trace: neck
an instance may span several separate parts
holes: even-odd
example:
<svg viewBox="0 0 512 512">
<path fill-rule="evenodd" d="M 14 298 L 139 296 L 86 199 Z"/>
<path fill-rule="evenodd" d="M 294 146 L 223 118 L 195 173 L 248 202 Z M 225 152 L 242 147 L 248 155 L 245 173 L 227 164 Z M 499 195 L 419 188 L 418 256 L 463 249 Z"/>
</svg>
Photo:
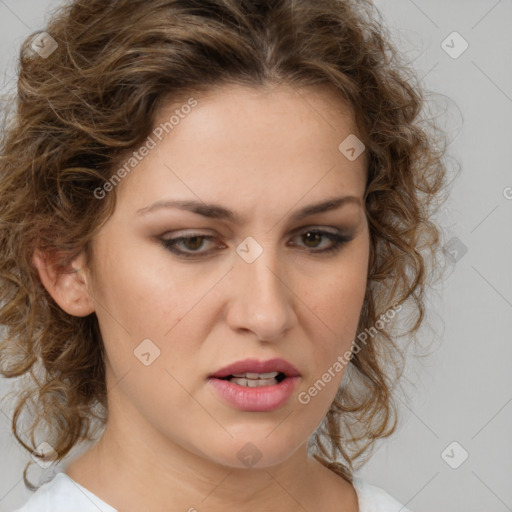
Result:
<svg viewBox="0 0 512 512">
<path fill-rule="evenodd" d="M 327 512 L 343 510 L 357 510 L 357 497 L 353 488 L 350 484 L 307 454 L 307 440 L 285 460 L 280 463 L 265 467 L 235 467 L 223 464 L 205 456 L 178 439 L 175 443 L 169 437 L 152 426 L 150 419 L 138 414 L 132 404 L 116 402 L 109 405 L 109 415 L 106 427 L 99 441 L 83 455 L 69 464 L 65 471 L 67 475 L 117 510 L 124 512 L 147 510 L 152 512 L 199 511 L 204 510 L 228 512 L 251 510 L 264 510 L 270 512 L 285 512 L 308 511 L 321 509 Z M 339 508 L 342 503 L 347 503 L 347 508 Z"/>
<path fill-rule="evenodd" d="M 164 512 L 204 510 L 218 511 L 265 510 L 271 512 L 282 512 L 302 510 L 314 510 L 322 493 L 322 483 L 318 481 L 326 476 L 323 470 L 329 471 L 313 458 L 308 457 L 306 447 L 301 447 L 285 463 L 267 468 L 238 468 L 226 467 L 205 459 L 178 446 L 167 443 L 165 447 L 158 448 L 158 442 L 145 443 L 129 437 L 112 439 L 108 426 L 99 442 L 81 457 L 68 466 L 66 473 L 74 480 L 120 511 L 150 510 L 154 512 Z"/>
</svg>

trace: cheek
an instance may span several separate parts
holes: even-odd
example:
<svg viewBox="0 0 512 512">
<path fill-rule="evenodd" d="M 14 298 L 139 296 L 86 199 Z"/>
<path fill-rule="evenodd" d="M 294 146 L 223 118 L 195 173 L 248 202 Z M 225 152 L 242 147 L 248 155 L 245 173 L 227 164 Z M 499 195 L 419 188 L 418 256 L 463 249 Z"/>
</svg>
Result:
<svg viewBox="0 0 512 512">
<path fill-rule="evenodd" d="M 147 379 L 151 387 L 154 378 L 170 378 L 165 369 L 182 379 L 185 370 L 197 356 L 200 343 L 208 335 L 208 306 L 212 303 L 207 294 L 218 279 L 217 275 L 206 277 L 197 272 L 181 272 L 162 254 L 153 247 L 149 251 L 141 244 L 125 251 L 111 252 L 98 270 L 98 285 L 93 293 L 97 299 L 97 314 L 105 345 L 106 355 L 117 379 L 129 371 L 134 376 L 142 371 L 141 379 Z M 140 357 L 149 352 L 150 368 L 144 367 Z"/>
<path fill-rule="evenodd" d="M 321 307 L 317 307 L 315 313 L 322 321 L 316 323 L 317 329 L 316 334 L 311 335 L 314 345 L 313 349 L 317 364 L 314 379 L 319 378 L 327 371 L 331 369 L 331 377 L 326 376 L 323 380 L 330 382 L 329 386 L 333 387 L 333 394 L 342 379 L 346 366 L 334 368 L 333 366 L 340 356 L 344 360 L 348 359 L 344 356 L 350 351 L 354 340 L 357 334 L 357 328 L 364 298 L 365 280 L 351 278 L 339 283 L 338 286 L 333 285 L 323 293 L 320 300 Z"/>
<path fill-rule="evenodd" d="M 122 245 L 111 238 L 108 247 L 99 248 L 106 256 L 102 258 L 94 291 L 95 298 L 97 298 L 97 316 L 107 331 L 113 329 L 117 332 L 121 326 L 125 337 L 127 333 L 135 340 L 139 338 L 162 337 L 186 312 L 186 306 L 196 295 L 194 283 L 189 280 L 185 283 L 180 273 L 174 271 L 159 249 L 148 243 L 136 243 L 128 245 L 121 250 Z"/>
<path fill-rule="evenodd" d="M 325 374 L 325 379 L 333 397 L 346 369 L 348 361 L 347 352 L 351 350 L 355 338 L 365 294 L 367 281 L 368 247 L 364 239 L 341 256 L 322 277 L 312 293 L 309 281 L 309 291 L 305 292 L 308 282 L 303 284 L 303 295 L 307 297 L 304 301 L 314 315 L 309 315 L 312 320 L 308 322 L 309 336 L 313 343 L 313 357 L 315 361 L 316 374 L 309 377 L 314 381 Z M 340 357 L 344 364 L 336 364 Z M 330 369 L 330 376 L 323 373 Z"/>
<path fill-rule="evenodd" d="M 323 293 L 319 295 L 315 309 L 315 314 L 321 321 L 314 321 L 315 327 L 311 329 L 310 338 L 313 344 L 311 350 L 312 372 L 307 375 L 304 384 L 298 396 L 298 400 L 308 417 L 308 421 L 313 422 L 324 417 L 334 399 L 339 388 L 349 362 L 353 343 L 355 339 L 366 286 L 366 278 L 365 267 L 361 268 L 359 273 L 340 273 L 329 286 L 324 288 Z M 314 424 L 313 429 L 319 425 Z"/>
<path fill-rule="evenodd" d="M 366 290 L 367 282 L 368 248 L 362 240 L 358 245 L 353 247 L 351 251 L 346 253 L 323 274 L 321 281 L 316 280 L 315 292 L 304 292 L 310 302 L 315 313 L 326 326 L 326 330 L 331 333 L 331 338 L 335 335 L 340 339 L 347 341 L 347 337 L 354 337 L 357 327 Z M 311 291 L 311 283 L 304 283 L 304 291 L 308 286 Z"/>
</svg>

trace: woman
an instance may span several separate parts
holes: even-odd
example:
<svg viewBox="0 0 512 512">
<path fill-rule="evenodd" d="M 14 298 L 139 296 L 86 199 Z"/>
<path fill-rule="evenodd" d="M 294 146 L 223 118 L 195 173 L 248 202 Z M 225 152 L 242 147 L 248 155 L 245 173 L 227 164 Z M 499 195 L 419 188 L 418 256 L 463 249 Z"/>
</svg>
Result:
<svg viewBox="0 0 512 512">
<path fill-rule="evenodd" d="M 444 183 L 442 152 L 419 118 L 425 100 L 412 72 L 402 65 L 370 1 L 118 0 L 74 0 L 54 14 L 45 33 L 26 40 L 21 53 L 17 106 L 3 137 L 0 184 L 2 324 L 6 334 L 0 345 L 1 373 L 8 378 L 25 375 L 26 381 L 12 420 L 15 437 L 43 467 L 61 459 L 84 440 L 95 443 L 37 491 L 19 511 L 246 510 L 407 511 L 386 492 L 354 475 L 377 439 L 391 435 L 398 424 L 392 393 L 401 369 L 396 333 L 407 304 L 414 319 L 403 330 L 412 335 L 421 324 L 428 263 L 438 252 L 438 229 L 430 217 Z M 35 404 L 32 429 L 23 432 L 17 423 L 30 404 Z"/>
</svg>

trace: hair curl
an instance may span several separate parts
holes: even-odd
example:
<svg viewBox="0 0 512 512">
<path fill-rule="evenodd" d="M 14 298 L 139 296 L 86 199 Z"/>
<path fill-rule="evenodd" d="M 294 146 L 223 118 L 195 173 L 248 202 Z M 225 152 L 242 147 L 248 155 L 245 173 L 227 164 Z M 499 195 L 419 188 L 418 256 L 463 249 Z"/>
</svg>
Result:
<svg viewBox="0 0 512 512">
<path fill-rule="evenodd" d="M 420 116 L 427 99 L 414 73 L 397 51 L 372 0 L 75 0 L 54 12 L 46 29 L 59 46 L 48 58 L 41 58 L 31 49 L 34 33 L 25 40 L 20 51 L 18 86 L 13 112 L 4 118 L 0 157 L 0 323 L 5 329 L 0 345 L 0 372 L 8 378 L 26 375 L 12 419 L 12 431 L 21 445 L 32 453 L 36 449 L 35 432 L 41 426 L 48 427 L 47 439 L 62 459 L 76 444 L 92 438 L 92 426 L 105 426 L 107 411 L 103 342 L 95 314 L 77 318 L 64 312 L 43 287 L 31 258 L 36 247 L 45 252 L 60 271 L 83 250 L 90 261 L 90 241 L 114 211 L 116 195 L 112 192 L 99 202 L 92 193 L 108 181 L 125 153 L 138 147 L 151 132 L 156 113 L 165 102 L 231 83 L 250 85 L 283 84 L 296 88 L 327 85 L 353 109 L 359 134 L 366 147 L 368 175 L 365 199 L 370 231 L 370 254 L 367 288 L 357 332 L 373 328 L 382 314 L 401 304 L 411 304 L 415 320 L 404 333 L 413 336 L 424 318 L 425 290 L 431 276 L 426 263 L 439 252 L 440 229 L 431 218 L 446 180 L 446 168 L 433 121 Z M 351 385 L 341 386 L 322 424 L 309 441 L 317 459 L 350 482 L 356 464 L 377 439 L 389 436 L 397 428 L 397 410 L 392 391 L 403 369 L 403 358 L 390 325 L 378 330 L 351 359 L 346 373 Z M 29 429 L 32 448 L 21 437 L 18 420 L 29 404 L 35 405 Z M 36 489 L 27 479 L 28 463 L 23 474 L 26 487 Z"/>
</svg>

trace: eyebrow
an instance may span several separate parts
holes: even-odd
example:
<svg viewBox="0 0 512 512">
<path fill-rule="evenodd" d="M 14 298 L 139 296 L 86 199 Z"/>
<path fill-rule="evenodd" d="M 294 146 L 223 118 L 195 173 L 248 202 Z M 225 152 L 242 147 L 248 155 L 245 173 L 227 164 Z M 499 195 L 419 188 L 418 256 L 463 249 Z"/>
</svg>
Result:
<svg viewBox="0 0 512 512">
<path fill-rule="evenodd" d="M 246 220 L 235 212 L 217 204 L 212 203 L 208 204 L 200 201 L 190 200 L 161 200 L 136 211 L 137 215 L 143 215 L 164 208 L 177 208 L 183 210 L 189 211 L 208 218 L 228 221 L 235 224 L 241 224 Z M 343 196 L 333 198 L 317 203 L 306 206 L 294 213 L 291 217 L 291 221 L 297 221 L 309 216 L 337 209 L 346 204 L 356 204 L 361 205 L 361 199 L 355 196 Z"/>
</svg>

